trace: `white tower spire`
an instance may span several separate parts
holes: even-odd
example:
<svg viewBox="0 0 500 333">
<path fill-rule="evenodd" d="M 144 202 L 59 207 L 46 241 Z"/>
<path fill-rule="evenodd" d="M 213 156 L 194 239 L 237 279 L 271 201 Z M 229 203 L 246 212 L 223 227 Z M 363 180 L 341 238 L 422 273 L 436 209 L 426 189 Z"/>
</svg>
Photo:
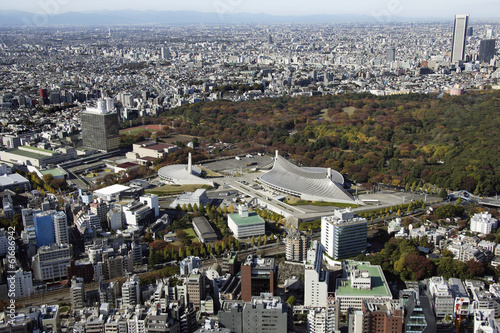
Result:
<svg viewBox="0 0 500 333">
<path fill-rule="evenodd" d="M 189 153 L 188 158 L 188 173 L 191 174 L 192 174 L 192 160 L 191 153 Z"/>
</svg>

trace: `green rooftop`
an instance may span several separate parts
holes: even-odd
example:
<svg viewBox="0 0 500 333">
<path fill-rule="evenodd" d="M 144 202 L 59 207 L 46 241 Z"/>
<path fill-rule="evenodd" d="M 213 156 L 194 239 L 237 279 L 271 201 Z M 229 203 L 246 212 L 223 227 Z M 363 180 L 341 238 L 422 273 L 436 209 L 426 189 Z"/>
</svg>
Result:
<svg viewBox="0 0 500 333">
<path fill-rule="evenodd" d="M 265 221 L 255 212 L 249 212 L 247 217 L 242 217 L 237 213 L 229 214 L 229 215 L 234 222 L 239 226 L 252 225 L 252 224 L 265 223 Z"/>
<path fill-rule="evenodd" d="M 20 146 L 24 149 L 27 149 L 35 151 L 39 151 L 40 152 L 52 154 L 56 153 L 56 152 L 49 150 L 44 149 L 36 147 L 28 146 Z"/>
<path fill-rule="evenodd" d="M 50 155 L 40 153 L 35 150 L 31 151 L 25 150 L 15 149 L 11 149 L 13 150 L 8 150 L 9 153 L 34 159 L 41 159 L 46 158 Z"/>
<path fill-rule="evenodd" d="M 370 290 L 366 290 L 354 288 L 351 287 L 351 282 L 349 278 L 345 280 L 337 280 L 336 296 L 386 296 L 393 297 L 388 287 L 387 282 L 380 266 L 372 265 L 367 262 L 347 261 L 349 262 L 346 264 L 348 272 L 350 268 L 358 270 L 364 270 L 368 271 L 371 277 L 371 284 L 372 286 Z M 341 283 L 344 282 L 344 285 Z"/>
</svg>

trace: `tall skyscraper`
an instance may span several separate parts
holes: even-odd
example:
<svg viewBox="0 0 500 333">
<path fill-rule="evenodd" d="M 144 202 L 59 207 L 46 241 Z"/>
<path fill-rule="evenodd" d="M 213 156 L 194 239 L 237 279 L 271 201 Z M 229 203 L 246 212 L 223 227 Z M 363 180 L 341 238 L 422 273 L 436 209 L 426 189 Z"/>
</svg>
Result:
<svg viewBox="0 0 500 333">
<path fill-rule="evenodd" d="M 493 37 L 493 28 L 489 27 L 491 28 L 487 28 L 486 33 L 486 39 L 492 39 Z"/>
<path fill-rule="evenodd" d="M 118 114 L 115 109 L 111 99 L 99 100 L 96 108 L 88 108 L 81 113 L 82 134 L 83 144 L 84 147 L 95 149 L 106 152 L 118 149 L 120 141 L 119 134 L 119 127 Z"/>
<path fill-rule="evenodd" d="M 481 40 L 480 44 L 479 53 L 479 61 L 489 63 L 491 59 L 495 56 L 496 50 L 495 46 L 496 40 L 494 39 L 489 39 L 485 40 Z"/>
<path fill-rule="evenodd" d="M 465 59 L 465 53 L 466 35 L 469 15 L 455 15 L 453 35 L 452 46 L 452 52 L 451 59 L 452 63 L 456 63 Z"/>
<path fill-rule="evenodd" d="M 386 60 L 387 62 L 391 62 L 395 61 L 395 51 L 396 53 L 395 47 L 388 47 L 386 51 Z"/>
</svg>

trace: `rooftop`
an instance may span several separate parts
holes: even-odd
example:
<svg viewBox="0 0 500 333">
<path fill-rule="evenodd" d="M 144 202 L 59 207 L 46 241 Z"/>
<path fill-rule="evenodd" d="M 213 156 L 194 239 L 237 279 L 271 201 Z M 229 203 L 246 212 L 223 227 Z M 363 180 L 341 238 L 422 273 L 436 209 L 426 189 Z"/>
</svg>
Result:
<svg viewBox="0 0 500 333">
<path fill-rule="evenodd" d="M 367 262 L 359 262 L 351 261 L 346 264 L 348 270 L 352 269 L 368 271 L 371 277 L 371 289 L 367 290 L 354 288 L 351 285 L 351 281 L 348 279 L 337 280 L 336 296 L 384 296 L 393 297 L 388 287 L 387 282 L 380 266 L 372 265 Z"/>
<path fill-rule="evenodd" d="M 242 217 L 237 213 L 229 214 L 229 215 L 234 222 L 239 226 L 243 226 L 255 224 L 260 223 L 265 223 L 263 219 L 255 212 L 249 212 L 249 216 L 247 217 Z"/>
</svg>

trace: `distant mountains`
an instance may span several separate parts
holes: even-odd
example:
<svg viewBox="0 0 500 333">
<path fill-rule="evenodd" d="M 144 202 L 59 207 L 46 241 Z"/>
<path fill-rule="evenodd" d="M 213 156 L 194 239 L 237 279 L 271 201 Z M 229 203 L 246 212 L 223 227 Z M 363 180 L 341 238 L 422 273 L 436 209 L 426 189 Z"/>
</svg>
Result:
<svg viewBox="0 0 500 333">
<path fill-rule="evenodd" d="M 178 25 L 201 24 L 253 24 L 286 23 L 372 23 L 384 23 L 410 21 L 438 21 L 443 19 L 404 18 L 400 17 L 380 18 L 368 15 L 314 15 L 294 16 L 290 15 L 284 16 L 264 14 L 236 13 L 227 13 L 223 14 L 192 11 L 158 11 L 148 10 L 144 11 L 128 10 L 81 12 L 68 12 L 54 15 L 42 13 L 34 13 L 10 10 L 11 11 L 0 11 L 0 26 L 49 26 L 66 25 L 95 26 L 124 25 Z"/>
</svg>

